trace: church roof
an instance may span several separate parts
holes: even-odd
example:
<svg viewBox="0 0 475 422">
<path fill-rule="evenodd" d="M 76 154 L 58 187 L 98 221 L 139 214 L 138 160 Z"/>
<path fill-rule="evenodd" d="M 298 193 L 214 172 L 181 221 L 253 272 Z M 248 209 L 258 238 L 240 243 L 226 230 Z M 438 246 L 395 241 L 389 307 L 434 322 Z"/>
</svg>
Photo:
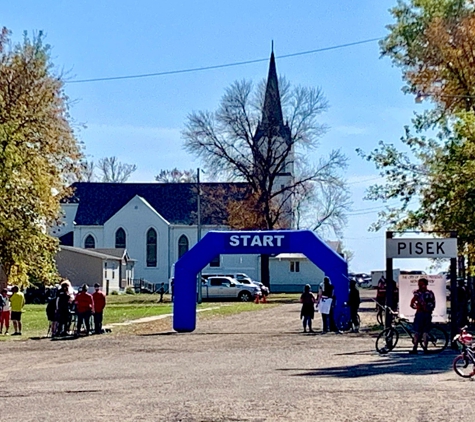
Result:
<svg viewBox="0 0 475 422">
<path fill-rule="evenodd" d="M 275 136 L 279 136 L 290 142 L 291 137 L 291 133 L 288 125 L 284 123 L 280 94 L 278 84 L 278 79 L 275 60 L 274 52 L 272 51 L 270 59 L 268 75 L 262 113 L 262 118 L 258 125 L 254 139 L 259 141 L 262 137 Z"/>
<path fill-rule="evenodd" d="M 62 201 L 66 203 L 79 203 L 75 219 L 76 225 L 102 225 L 115 214 L 134 197 L 138 195 L 143 198 L 166 220 L 172 224 L 184 224 L 189 225 L 197 223 L 197 183 L 105 183 L 77 182 L 72 185 L 75 193 L 69 198 Z M 227 204 L 232 200 L 242 200 L 248 192 L 248 185 L 244 183 L 201 183 L 201 219 L 203 225 L 225 225 L 227 217 Z"/>
<path fill-rule="evenodd" d="M 267 82 L 264 103 L 262 114 L 262 123 L 265 125 L 277 126 L 283 124 L 283 119 L 282 110 L 278 85 L 278 79 L 274 54 L 272 51 L 271 55 Z"/>
</svg>

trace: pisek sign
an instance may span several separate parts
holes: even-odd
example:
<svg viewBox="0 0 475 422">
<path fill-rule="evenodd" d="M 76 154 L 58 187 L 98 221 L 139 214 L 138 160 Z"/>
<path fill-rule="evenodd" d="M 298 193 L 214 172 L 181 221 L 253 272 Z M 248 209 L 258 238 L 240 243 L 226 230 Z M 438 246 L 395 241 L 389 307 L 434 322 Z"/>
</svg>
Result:
<svg viewBox="0 0 475 422">
<path fill-rule="evenodd" d="M 457 258 L 457 239 L 455 238 L 412 239 L 408 238 L 392 238 L 386 240 L 386 258 Z"/>
</svg>

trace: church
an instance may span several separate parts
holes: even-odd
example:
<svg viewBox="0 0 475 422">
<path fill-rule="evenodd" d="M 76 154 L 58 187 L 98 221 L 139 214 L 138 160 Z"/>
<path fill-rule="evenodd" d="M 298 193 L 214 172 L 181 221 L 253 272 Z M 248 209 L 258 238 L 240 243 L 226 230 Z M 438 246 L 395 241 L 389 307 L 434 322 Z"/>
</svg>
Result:
<svg viewBox="0 0 475 422">
<path fill-rule="evenodd" d="M 63 215 L 61 223 L 51 229 L 51 234 L 59 239 L 65 250 L 98 249 L 99 251 L 117 249 L 124 251 L 134 264 L 133 272 L 134 278 L 144 280 L 155 285 L 168 282 L 173 275 L 174 263 L 198 241 L 198 237 L 211 230 L 227 230 L 227 206 L 229 202 L 243 200 L 249 192 L 249 186 L 245 183 L 155 183 L 109 183 L 77 182 L 72 185 L 74 193 L 61 204 Z M 274 53 L 272 51 L 261 120 L 258 125 L 254 140 L 262 151 L 272 145 L 277 149 L 276 154 L 280 153 L 279 149 L 286 148 L 286 160 L 275 185 L 281 187 L 292 182 L 294 171 L 294 154 L 289 126 L 284 123 L 280 98 Z M 302 254 L 284 254 L 269 259 L 272 291 L 301 291 L 305 284 L 319 284 L 325 275 Z M 252 255 L 241 256 L 224 255 L 215 257 L 202 272 L 207 273 L 245 273 L 255 280 L 260 280 L 260 257 Z M 293 225 L 291 203 L 287 201 L 286 227 L 290 229 Z M 117 286 L 124 288 L 128 283 Z"/>
</svg>

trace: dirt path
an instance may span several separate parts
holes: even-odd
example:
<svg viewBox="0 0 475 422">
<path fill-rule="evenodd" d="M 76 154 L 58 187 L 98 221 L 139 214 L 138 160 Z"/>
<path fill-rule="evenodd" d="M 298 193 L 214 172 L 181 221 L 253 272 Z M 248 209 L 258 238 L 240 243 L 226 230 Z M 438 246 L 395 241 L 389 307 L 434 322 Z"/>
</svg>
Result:
<svg viewBox="0 0 475 422">
<path fill-rule="evenodd" d="M 475 409 L 473 402 L 473 384 L 458 378 L 449 368 L 454 355 L 450 352 L 435 356 L 413 356 L 397 353 L 382 357 L 374 353 L 374 339 L 367 334 L 323 335 L 305 335 L 300 332 L 299 304 L 289 304 L 233 316 L 198 321 L 198 331 L 188 334 L 150 333 L 145 336 L 101 336 L 70 341 L 52 342 L 47 340 L 5 343 L 0 345 L 4 363 L 0 371 L 0 421 L 6 421 L 236 421 L 426 421 L 473 420 Z M 320 323 L 317 314 L 317 329 Z"/>
</svg>

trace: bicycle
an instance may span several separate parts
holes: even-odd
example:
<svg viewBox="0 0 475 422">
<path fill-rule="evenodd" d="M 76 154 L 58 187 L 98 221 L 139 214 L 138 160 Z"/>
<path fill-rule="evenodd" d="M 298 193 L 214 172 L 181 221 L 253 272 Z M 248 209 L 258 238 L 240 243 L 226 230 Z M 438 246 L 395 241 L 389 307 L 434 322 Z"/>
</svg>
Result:
<svg viewBox="0 0 475 422">
<path fill-rule="evenodd" d="M 358 314 L 356 315 L 357 319 L 357 327 L 353 326 L 351 319 L 351 317 L 349 314 L 348 304 L 346 301 L 343 305 L 347 310 L 347 312 L 342 313 L 339 318 L 337 322 L 335 319 L 335 325 L 339 333 L 351 331 L 352 332 L 358 332 L 360 327 L 361 323 L 360 315 Z"/>
<path fill-rule="evenodd" d="M 381 354 L 387 354 L 395 348 L 398 342 L 400 333 L 405 334 L 411 338 L 412 344 L 414 341 L 414 333 L 412 323 L 410 323 L 408 319 L 399 317 L 398 313 L 384 306 L 384 310 L 389 310 L 393 317 L 393 319 L 391 327 L 384 329 L 378 336 L 376 340 L 376 351 Z M 444 350 L 448 344 L 448 334 L 443 328 L 433 325 L 427 334 L 428 336 L 427 351 L 429 352 L 438 353 Z M 424 348 L 422 335 L 418 343 Z"/>
<path fill-rule="evenodd" d="M 453 362 L 452 366 L 456 374 L 464 378 L 472 378 L 475 374 L 475 351 L 472 347 L 473 341 L 473 336 L 466 331 L 467 327 L 461 328 L 461 333 L 456 335 L 453 340 L 456 341 L 461 349 L 461 354 L 456 357 Z"/>
</svg>

